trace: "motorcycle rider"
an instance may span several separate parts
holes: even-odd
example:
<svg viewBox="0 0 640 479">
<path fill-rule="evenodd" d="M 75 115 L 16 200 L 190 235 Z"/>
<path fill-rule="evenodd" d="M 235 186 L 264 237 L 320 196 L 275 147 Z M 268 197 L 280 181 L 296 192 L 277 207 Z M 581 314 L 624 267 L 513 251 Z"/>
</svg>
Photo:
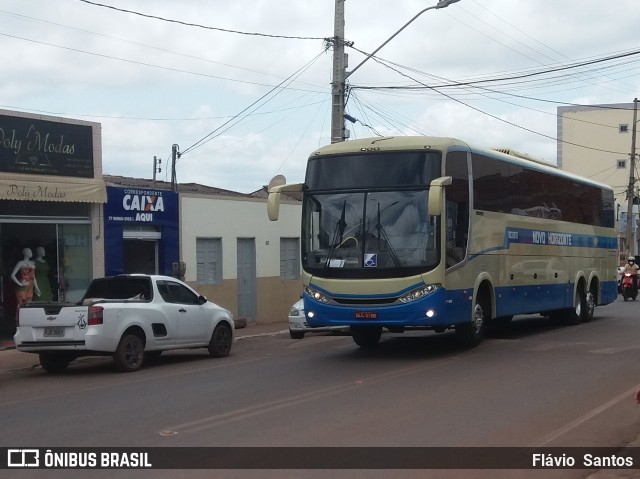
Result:
<svg viewBox="0 0 640 479">
<path fill-rule="evenodd" d="M 625 266 L 624 273 L 637 274 L 640 269 L 640 267 L 636 264 L 635 263 L 635 259 L 632 255 L 628 258 L 628 262 Z"/>
<path fill-rule="evenodd" d="M 630 256 L 627 263 L 624 267 L 624 274 L 628 273 L 634 276 L 634 280 L 633 284 L 637 292 L 638 285 L 637 282 L 638 274 L 640 267 L 636 264 L 635 263 L 635 257 L 631 256 Z"/>
</svg>

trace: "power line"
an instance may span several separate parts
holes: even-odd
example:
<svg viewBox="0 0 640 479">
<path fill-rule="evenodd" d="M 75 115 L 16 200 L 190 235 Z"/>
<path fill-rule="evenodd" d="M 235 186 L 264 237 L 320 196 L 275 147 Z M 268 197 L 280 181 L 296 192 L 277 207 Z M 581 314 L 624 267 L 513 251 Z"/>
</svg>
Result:
<svg viewBox="0 0 640 479">
<path fill-rule="evenodd" d="M 480 90 L 481 92 L 473 93 L 486 98 L 540 113 L 541 113 L 559 118 L 557 114 L 507 101 L 482 92 L 486 92 L 491 94 L 500 95 L 534 101 L 549 103 L 565 106 L 587 106 L 594 109 L 611 110 L 628 110 L 630 109 L 617 106 L 605 105 L 587 105 L 568 102 L 562 102 L 525 96 L 474 85 L 470 89 L 461 87 L 467 91 L 471 91 Z M 419 73 L 435 80 L 451 82 L 451 80 L 433 75 L 430 75 L 420 71 L 390 62 L 389 63 L 402 68 L 407 68 L 415 73 Z M 599 123 L 578 118 L 567 118 L 573 121 L 609 128 L 616 129 L 619 127 L 612 125 Z M 427 87 L 421 86 L 418 88 L 422 91 L 441 87 Z M 359 87 L 350 87 L 350 89 L 365 89 L 374 90 L 377 88 Z M 397 91 L 403 88 L 398 86 Z M 409 86 L 406 88 L 417 89 Z M 385 87 L 380 88 L 385 90 Z"/>
<path fill-rule="evenodd" d="M 179 73 L 184 73 L 192 75 L 228 81 L 253 85 L 271 87 L 274 85 L 258 82 L 254 82 L 246 80 L 242 80 L 202 73 L 170 67 L 163 66 L 139 61 L 133 60 L 92 52 L 70 47 L 59 45 L 49 43 L 31 39 L 8 34 L 0 32 L 0 35 L 7 37 L 62 49 L 94 56 L 104 58 L 150 67 Z M 290 87 L 287 89 L 303 91 L 314 91 Z M 319 91 L 315 91 L 317 93 L 323 93 Z"/>
<path fill-rule="evenodd" d="M 0 10 L 0 13 L 39 23 L 51 25 L 60 28 L 66 29 L 85 34 L 106 38 L 112 40 L 151 49 L 157 51 L 167 53 L 181 57 L 201 61 L 242 71 L 276 78 L 280 78 L 275 75 L 254 70 L 247 68 L 241 67 L 227 63 L 221 62 L 182 52 L 167 49 L 144 43 L 95 32 L 50 21 L 28 16 Z"/>
<path fill-rule="evenodd" d="M 622 52 L 595 59 L 567 64 L 563 64 L 555 67 L 542 70 L 511 74 L 501 77 L 463 81 L 451 82 L 444 84 L 432 86 L 428 86 L 421 84 L 423 88 L 433 89 L 436 88 L 447 88 L 469 86 L 523 79 L 547 74 L 556 72 L 569 70 L 632 56 L 640 55 L 640 50 L 631 50 L 633 51 Z M 410 89 L 417 89 L 422 88 L 417 86 L 409 87 L 390 86 L 386 87 L 365 87 L 353 86 L 350 88 L 387 89 L 399 89 L 403 88 Z M 378 57 L 371 57 L 385 63 L 393 64 L 393 63 Z M 351 46 L 355 50 L 366 55 L 367 53 Z"/>
<path fill-rule="evenodd" d="M 397 69 L 375 57 L 371 57 L 377 62 L 401 75 L 418 83 L 438 93 L 443 96 L 479 113 L 528 132 L 559 142 L 594 151 L 623 155 L 624 153 L 608 150 L 591 147 L 559 139 L 550 135 L 545 134 L 504 119 L 468 104 L 431 86 L 427 85 Z"/>
<path fill-rule="evenodd" d="M 282 91 L 285 88 L 284 83 L 290 83 L 295 80 L 295 78 L 308 69 L 324 52 L 323 51 L 306 64 L 284 80 L 279 84 L 275 86 L 266 93 L 246 107 L 227 121 L 184 150 L 181 154 L 181 156 L 205 144 L 226 131 L 237 123 L 220 132 L 220 130 L 239 118 L 244 113 L 260 103 L 260 102 L 268 97 L 274 92 L 278 90 Z"/>
<path fill-rule="evenodd" d="M 121 12 L 135 15 L 147 18 L 159 20 L 166 22 L 178 24 L 191 27 L 195 27 L 205 29 L 250 36 L 258 36 L 262 37 L 286 39 L 301 40 L 324 40 L 326 37 L 315 37 L 293 36 L 280 35 L 259 33 L 255 32 L 249 32 L 208 26 L 176 20 L 125 9 L 86 0 L 78 0 L 84 3 L 96 6 L 110 9 Z"/>
</svg>

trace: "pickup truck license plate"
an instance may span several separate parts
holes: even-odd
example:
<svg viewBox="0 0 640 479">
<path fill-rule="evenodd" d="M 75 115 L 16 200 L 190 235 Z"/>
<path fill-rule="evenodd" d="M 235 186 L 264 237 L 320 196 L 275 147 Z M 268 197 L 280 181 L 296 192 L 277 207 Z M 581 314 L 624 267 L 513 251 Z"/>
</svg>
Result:
<svg viewBox="0 0 640 479">
<path fill-rule="evenodd" d="M 63 337 L 64 335 L 64 328 L 62 327 L 45 327 L 44 330 L 44 337 Z"/>
<path fill-rule="evenodd" d="M 366 319 L 373 320 L 377 319 L 377 313 L 374 311 L 358 311 L 356 312 L 355 313 L 355 318 L 358 319 Z"/>
</svg>

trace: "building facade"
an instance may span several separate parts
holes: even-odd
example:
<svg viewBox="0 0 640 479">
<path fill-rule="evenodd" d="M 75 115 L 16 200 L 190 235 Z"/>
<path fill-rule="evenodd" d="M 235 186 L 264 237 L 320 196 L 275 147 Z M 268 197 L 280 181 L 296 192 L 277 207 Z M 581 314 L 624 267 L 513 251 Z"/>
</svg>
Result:
<svg viewBox="0 0 640 479">
<path fill-rule="evenodd" d="M 134 273 L 157 273 L 180 277 L 202 294 L 231 311 L 235 318 L 245 318 L 248 322 L 263 323 L 285 321 L 292 305 L 301 296 L 302 288 L 300 257 L 300 242 L 301 200 L 295 197 L 283 198 L 280 221 L 271 223 L 267 217 L 265 190 L 245 194 L 198 184 L 178 184 L 173 191 L 169 182 L 105 175 L 107 185 L 108 201 L 104 207 L 104 234 L 105 270 L 107 274 Z"/>
<path fill-rule="evenodd" d="M 104 206 L 104 249 L 107 260 L 105 264 L 105 272 L 107 276 L 119 274 L 135 273 L 158 274 L 179 276 L 180 251 L 179 246 L 179 210 L 178 193 L 170 190 L 158 188 L 149 188 L 148 182 L 136 181 L 132 179 L 117 178 L 107 176 L 107 202 Z M 114 180 L 130 184 L 126 186 L 113 184 L 109 182 Z"/>
<path fill-rule="evenodd" d="M 559 167 L 572 172 L 612 186 L 615 195 L 617 219 L 619 223 L 621 245 L 620 249 L 622 254 L 629 249 L 625 243 L 627 218 L 629 181 L 631 169 L 631 154 L 633 130 L 634 103 L 620 103 L 599 105 L 558 107 L 557 142 L 558 154 L 557 159 Z M 632 222 L 633 241 L 629 248 L 634 255 L 640 253 L 635 236 L 637 224 L 637 206 L 635 206 Z M 639 197 L 637 183 L 638 176 L 634 170 L 634 195 Z"/>
<path fill-rule="evenodd" d="M 181 259 L 186 266 L 185 279 L 188 283 L 203 294 L 231 311 L 235 318 L 244 318 L 249 322 L 263 323 L 286 321 L 291 306 L 302 294 L 300 248 L 301 201 L 294 198 L 283 200 L 279 222 L 270 222 L 267 217 L 266 200 L 257 195 L 221 194 L 221 190 L 208 192 L 201 189 L 187 190 L 184 184 L 180 186 L 180 203 Z"/>
<path fill-rule="evenodd" d="M 10 337 L 15 331 L 17 306 L 33 300 L 74 301 L 81 297 L 92 278 L 104 273 L 102 205 L 106 200 L 106 189 L 102 176 L 101 126 L 97 123 L 10 111 L 0 109 L 0 337 Z"/>
<path fill-rule="evenodd" d="M 281 220 L 273 223 L 267 219 L 265 190 L 246 194 L 195 184 L 181 184 L 172 189 L 167 182 L 103 175 L 101 125 L 93 122 L 0 110 L 0 340 L 9 340 L 15 332 L 17 307 L 27 301 L 73 302 L 80 300 L 92 278 L 123 273 L 154 273 L 180 277 L 202 294 L 231 311 L 235 317 L 258 323 L 285 321 L 291 306 L 301 296 L 300 237 L 301 201 L 294 197 L 283 200 Z"/>
</svg>

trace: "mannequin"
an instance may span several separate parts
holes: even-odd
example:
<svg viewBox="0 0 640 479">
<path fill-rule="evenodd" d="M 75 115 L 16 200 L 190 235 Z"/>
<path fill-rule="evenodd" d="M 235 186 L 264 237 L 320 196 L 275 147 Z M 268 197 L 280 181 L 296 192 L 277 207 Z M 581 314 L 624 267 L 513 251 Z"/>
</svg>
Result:
<svg viewBox="0 0 640 479">
<path fill-rule="evenodd" d="M 30 248 L 23 248 L 23 259 L 18 262 L 15 266 L 11 276 L 12 281 L 17 284 L 16 293 L 16 302 L 18 307 L 31 301 L 33 297 L 34 291 L 38 296 L 40 293 L 35 276 L 35 264 L 31 260 L 33 254 Z"/>
<path fill-rule="evenodd" d="M 40 291 L 38 295 L 40 301 L 52 301 L 53 299 L 51 287 L 49 279 L 50 268 L 49 265 L 45 259 L 45 251 L 44 247 L 40 246 L 36 248 L 35 271 L 35 275 L 36 283 Z"/>
</svg>

